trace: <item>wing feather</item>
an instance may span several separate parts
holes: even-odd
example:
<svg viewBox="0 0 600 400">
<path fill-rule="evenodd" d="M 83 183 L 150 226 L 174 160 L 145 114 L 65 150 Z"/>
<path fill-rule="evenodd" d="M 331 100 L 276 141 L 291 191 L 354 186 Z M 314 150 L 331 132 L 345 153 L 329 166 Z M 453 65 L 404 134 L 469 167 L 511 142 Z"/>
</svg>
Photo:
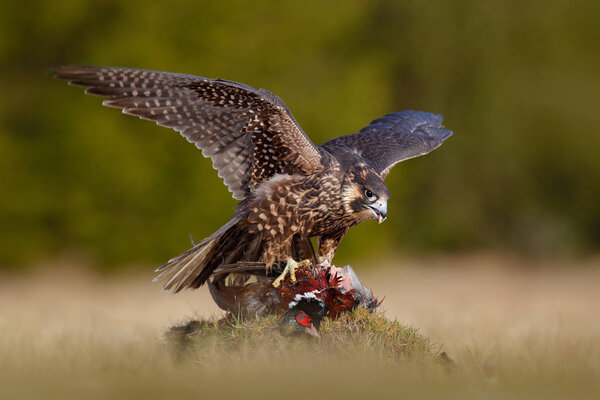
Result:
<svg viewBox="0 0 600 400">
<path fill-rule="evenodd" d="M 442 128 L 442 116 L 420 111 L 403 111 L 388 114 L 375 120 L 357 133 L 336 138 L 329 141 L 322 146 L 327 148 L 344 147 L 359 154 L 370 162 L 378 173 L 385 178 L 394 165 L 404 160 L 427 154 L 441 145 L 445 139 L 452 135 L 452 131 Z"/>
<path fill-rule="evenodd" d="M 323 151 L 312 143 L 299 126 L 281 99 L 268 91 L 229 81 L 208 79 L 196 76 L 126 68 L 82 66 L 60 66 L 53 69 L 57 77 L 68 80 L 70 85 L 86 87 L 86 93 L 110 97 L 102 104 L 122 109 L 123 113 L 153 121 L 162 126 L 173 128 L 203 151 L 203 155 L 212 159 L 213 165 L 235 198 L 241 200 L 247 197 L 259 183 L 277 173 L 300 174 L 310 174 L 322 168 L 321 159 Z"/>
</svg>

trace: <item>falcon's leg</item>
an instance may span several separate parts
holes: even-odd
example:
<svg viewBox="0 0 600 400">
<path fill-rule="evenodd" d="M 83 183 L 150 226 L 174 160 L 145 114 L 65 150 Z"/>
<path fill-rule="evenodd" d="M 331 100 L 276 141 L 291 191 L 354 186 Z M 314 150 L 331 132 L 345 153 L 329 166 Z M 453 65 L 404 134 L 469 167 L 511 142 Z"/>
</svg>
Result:
<svg viewBox="0 0 600 400">
<path fill-rule="evenodd" d="M 332 261 L 335 253 L 340 242 L 344 235 L 347 231 L 347 229 L 343 229 L 345 230 L 338 231 L 328 235 L 323 235 L 319 237 L 319 241 L 318 256 L 320 265 L 324 267 L 328 267 L 332 265 Z"/>
<path fill-rule="evenodd" d="M 290 278 L 292 282 L 296 282 L 295 271 L 298 267 L 304 266 L 310 264 L 310 260 L 305 260 L 297 262 L 290 257 L 287 261 L 286 266 L 284 270 L 281 274 L 273 283 L 273 287 L 278 287 L 289 272 Z"/>
</svg>

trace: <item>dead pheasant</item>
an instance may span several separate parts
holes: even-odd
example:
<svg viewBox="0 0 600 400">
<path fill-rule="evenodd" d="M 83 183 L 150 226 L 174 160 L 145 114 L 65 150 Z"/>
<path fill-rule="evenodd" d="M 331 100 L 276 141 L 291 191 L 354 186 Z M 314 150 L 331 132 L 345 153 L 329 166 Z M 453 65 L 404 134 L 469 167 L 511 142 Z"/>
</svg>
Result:
<svg viewBox="0 0 600 400">
<path fill-rule="evenodd" d="M 293 309 L 303 299 L 313 298 L 323 304 L 325 316 L 335 319 L 342 313 L 360 306 L 373 310 L 380 304 L 371 291 L 362 284 L 350 266 L 341 269 L 334 266 L 323 267 L 310 264 L 301 266 L 295 271 L 296 280 L 294 283 L 288 275 L 277 288 L 272 285 L 279 272 L 275 267 L 270 275 L 265 275 L 264 263 L 245 263 L 233 264 L 221 267 L 216 270 L 208 284 L 212 296 L 219 307 L 233 314 L 244 318 L 277 314 L 281 315 Z"/>
</svg>

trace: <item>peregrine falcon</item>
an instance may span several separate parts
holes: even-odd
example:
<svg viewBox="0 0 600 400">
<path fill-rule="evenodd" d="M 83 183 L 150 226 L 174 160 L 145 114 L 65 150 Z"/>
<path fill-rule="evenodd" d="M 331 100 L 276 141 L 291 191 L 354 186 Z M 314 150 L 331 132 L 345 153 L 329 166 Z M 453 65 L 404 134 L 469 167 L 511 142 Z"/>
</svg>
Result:
<svg viewBox="0 0 600 400">
<path fill-rule="evenodd" d="M 286 266 L 282 275 L 273 285 L 278 286 L 287 272 L 293 279 L 298 260 L 329 266 L 340 242 L 350 227 L 372 218 L 381 223 L 386 219 L 389 192 L 384 180 L 393 166 L 398 162 L 426 154 L 440 146 L 453 132 L 442 127 L 442 116 L 420 111 L 393 112 L 375 120 L 357 133 L 338 137 L 320 145 L 315 145 L 300 127 L 283 101 L 271 92 L 231 81 L 181 74 L 115 67 L 75 66 L 60 66 L 53 69 L 56 77 L 68 80 L 69 84 L 86 87 L 85 92 L 108 97 L 102 104 L 122 109 L 123 113 L 154 121 L 159 125 L 172 128 L 201 150 L 203 155 L 212 159 L 213 166 L 239 203 L 233 217 L 213 234 L 157 269 L 159 279 L 168 277 L 163 289 L 178 292 L 185 288 L 198 288 L 206 282 L 217 267 L 244 261 L 264 263 L 267 271 L 276 263 Z M 315 255 L 310 237 L 318 237 L 318 251 Z"/>
</svg>

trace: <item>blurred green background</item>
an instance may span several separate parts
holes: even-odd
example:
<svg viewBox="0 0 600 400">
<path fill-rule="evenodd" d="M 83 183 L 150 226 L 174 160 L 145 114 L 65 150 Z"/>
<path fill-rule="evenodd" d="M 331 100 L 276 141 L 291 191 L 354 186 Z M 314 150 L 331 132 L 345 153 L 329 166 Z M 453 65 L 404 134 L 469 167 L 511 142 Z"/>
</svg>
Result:
<svg viewBox="0 0 600 400">
<path fill-rule="evenodd" d="M 477 251 L 506 251 L 538 256 L 582 257 L 600 251 L 600 2 L 584 1 L 321 1 L 317 2 L 197 1 L 8 1 L 0 14 L 0 268 L 16 268 L 71 253 L 84 254 L 107 268 L 162 262 L 189 247 L 188 231 L 198 240 L 212 233 L 232 215 L 235 203 L 207 159 L 175 132 L 101 106 L 101 101 L 50 77 L 47 66 L 70 63 L 135 67 L 224 78 L 271 90 L 282 97 L 315 143 L 359 130 L 373 119 L 391 111 L 414 109 L 444 114 L 445 125 L 456 133 L 440 149 L 425 157 L 398 164 L 386 180 L 391 191 L 390 218 L 381 226 L 371 221 L 352 229 L 338 250 L 337 265 L 362 257 Z"/>
</svg>

